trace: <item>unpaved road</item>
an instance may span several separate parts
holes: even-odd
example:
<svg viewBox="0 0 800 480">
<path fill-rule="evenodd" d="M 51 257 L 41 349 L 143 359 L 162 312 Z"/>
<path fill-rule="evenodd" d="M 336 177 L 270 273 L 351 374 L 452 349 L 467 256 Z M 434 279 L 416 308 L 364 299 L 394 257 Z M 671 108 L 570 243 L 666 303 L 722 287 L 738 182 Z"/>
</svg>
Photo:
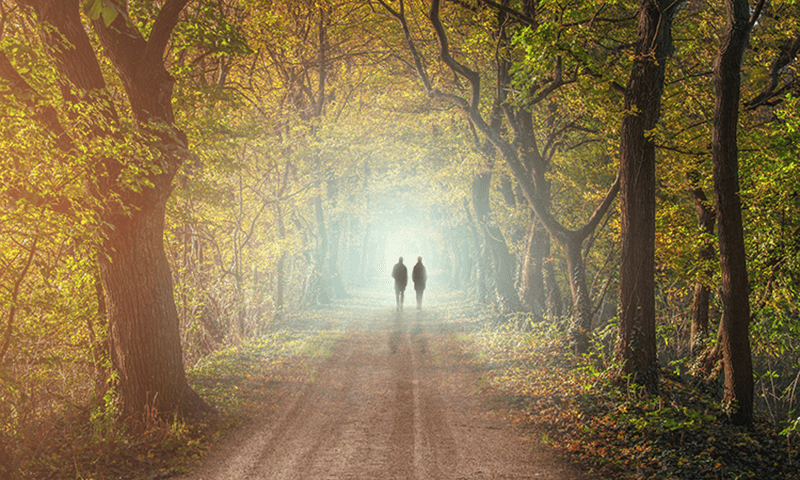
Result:
<svg viewBox="0 0 800 480">
<path fill-rule="evenodd" d="M 314 382 L 298 393 L 284 397 L 276 409 L 216 447 L 183 478 L 199 480 L 275 479 L 590 479 L 537 442 L 526 438 L 520 430 L 488 415 L 476 392 L 477 374 L 459 361 L 452 331 L 436 307 L 417 310 L 409 306 L 401 313 L 385 305 L 371 311 L 362 311 L 344 326 L 347 332 L 321 367 Z"/>
</svg>

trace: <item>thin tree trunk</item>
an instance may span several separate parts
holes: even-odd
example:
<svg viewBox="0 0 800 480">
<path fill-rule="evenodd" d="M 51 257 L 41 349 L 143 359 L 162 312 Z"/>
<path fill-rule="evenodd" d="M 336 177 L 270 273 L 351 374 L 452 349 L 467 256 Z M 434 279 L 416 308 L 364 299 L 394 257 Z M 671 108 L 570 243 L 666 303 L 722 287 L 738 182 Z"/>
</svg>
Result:
<svg viewBox="0 0 800 480">
<path fill-rule="evenodd" d="M 567 267 L 570 277 L 570 283 L 573 302 L 573 319 L 571 327 L 571 337 L 576 353 L 582 353 L 588 351 L 590 333 L 592 329 L 592 307 L 586 277 L 586 269 L 584 260 L 582 256 L 582 241 L 573 241 L 562 244 L 567 258 Z"/>
<path fill-rule="evenodd" d="M 709 315 L 711 290 L 708 284 L 712 274 L 711 268 L 705 267 L 702 273 L 702 277 L 696 280 L 692 305 L 691 318 L 691 329 L 690 348 L 694 356 L 701 352 L 709 337 Z M 709 203 L 705 193 L 699 185 L 696 179 L 696 173 L 692 173 L 688 176 L 693 187 L 690 191 L 696 210 L 699 230 L 704 240 L 698 255 L 698 261 L 706 266 L 715 256 L 715 250 L 712 242 L 716 221 L 714 209 Z"/>
<path fill-rule="evenodd" d="M 34 237 L 29 249 L 26 261 L 14 282 L 14 285 L 11 291 L 10 305 L 2 340 L 2 347 L 0 347 L 0 366 L 5 360 L 6 355 L 12 343 L 12 336 L 20 291 L 29 270 L 33 263 L 33 260 L 37 252 L 37 243 L 38 239 Z"/>
<path fill-rule="evenodd" d="M 275 297 L 274 302 L 275 308 L 273 320 L 280 321 L 284 318 L 285 302 L 284 297 L 286 261 L 285 245 L 286 233 L 285 223 L 283 217 L 284 214 L 283 209 L 279 203 L 276 209 L 276 219 L 278 226 L 278 235 L 280 247 L 279 259 L 276 266 L 276 276 Z"/>
<path fill-rule="evenodd" d="M 328 250 L 328 236 L 325 224 L 324 213 L 321 197 L 316 196 L 313 201 L 318 233 L 314 267 L 307 285 L 306 296 L 306 303 L 310 305 L 325 304 L 330 303 L 330 295 L 328 291 L 328 283 L 325 276 Z"/>
<path fill-rule="evenodd" d="M 749 290 L 739 189 L 737 129 L 738 124 L 742 60 L 752 25 L 750 18 L 750 7 L 747 0 L 725 0 L 727 20 L 714 71 L 714 81 L 716 97 L 712 136 L 712 152 L 716 209 L 717 213 L 721 276 L 721 296 L 723 308 L 721 334 L 725 374 L 724 402 L 729 410 L 731 421 L 738 425 L 750 425 L 753 421 L 753 376 L 749 334 L 750 315 Z M 753 19 L 757 19 L 764 2 L 757 7 Z"/>
<path fill-rule="evenodd" d="M 560 319 L 563 314 L 563 301 L 561 291 L 557 281 L 555 271 L 552 262 L 547 262 L 545 266 L 545 290 L 547 293 L 547 314 L 550 319 Z"/>
<path fill-rule="evenodd" d="M 366 273 L 368 262 L 368 257 L 367 253 L 371 239 L 371 232 L 372 224 L 367 222 L 365 229 L 365 232 L 362 241 L 359 266 L 357 278 L 360 285 L 364 285 L 366 282 Z"/>
<path fill-rule="evenodd" d="M 326 272 L 326 276 L 332 290 L 334 298 L 346 298 L 348 295 L 341 274 L 339 264 L 339 256 L 342 232 L 341 231 L 341 218 L 333 221 L 329 230 L 330 246 L 328 258 L 328 267 Z"/>
<path fill-rule="evenodd" d="M 542 320 L 548 310 L 547 301 L 547 293 L 545 289 L 545 259 L 549 256 L 550 244 L 550 237 L 546 230 L 531 211 L 527 232 L 521 277 L 522 281 L 521 296 L 526 305 L 533 310 L 536 320 Z"/>
</svg>

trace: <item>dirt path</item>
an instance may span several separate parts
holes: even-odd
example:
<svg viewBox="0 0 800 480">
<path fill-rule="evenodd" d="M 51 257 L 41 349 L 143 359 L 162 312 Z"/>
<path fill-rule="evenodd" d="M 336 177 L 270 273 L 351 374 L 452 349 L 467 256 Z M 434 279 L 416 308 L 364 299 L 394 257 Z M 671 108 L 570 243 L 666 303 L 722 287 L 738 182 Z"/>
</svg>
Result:
<svg viewBox="0 0 800 480">
<path fill-rule="evenodd" d="M 212 452 L 185 478 L 198 480 L 275 479 L 591 479 L 549 452 L 536 442 L 526 440 L 516 428 L 488 417 L 476 394 L 476 373 L 460 363 L 454 352 L 453 334 L 435 308 L 418 310 L 410 308 L 398 313 L 386 307 L 352 320 L 346 327 L 348 331 L 320 370 L 315 381 L 296 395 L 285 396 L 275 411 L 267 414 L 260 422 L 240 432 Z"/>
</svg>

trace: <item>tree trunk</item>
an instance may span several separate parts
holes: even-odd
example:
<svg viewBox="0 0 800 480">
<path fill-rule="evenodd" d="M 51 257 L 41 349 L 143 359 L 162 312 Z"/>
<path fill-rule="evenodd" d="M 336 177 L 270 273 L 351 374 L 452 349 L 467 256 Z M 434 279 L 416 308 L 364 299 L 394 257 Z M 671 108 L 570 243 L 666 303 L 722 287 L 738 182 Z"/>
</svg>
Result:
<svg viewBox="0 0 800 480">
<path fill-rule="evenodd" d="M 570 277 L 570 283 L 573 305 L 573 317 L 570 336 L 576 353 L 583 353 L 588 351 L 590 333 L 592 329 L 592 311 L 591 300 L 586 279 L 586 268 L 582 253 L 582 244 L 581 239 L 572 239 L 572 241 L 562 243 L 567 259 L 567 267 Z"/>
<path fill-rule="evenodd" d="M 721 334 L 725 374 L 724 403 L 729 410 L 731 421 L 738 425 L 751 425 L 753 420 L 753 375 L 749 336 L 750 311 L 749 300 L 749 290 L 739 190 L 737 134 L 741 79 L 740 70 L 751 27 L 749 3 L 745 0 L 726 0 L 727 22 L 714 69 L 714 81 L 716 97 L 712 137 L 712 152 L 716 210 L 717 214 L 721 275 L 721 296 L 723 308 Z M 758 17 L 762 3 L 753 18 Z"/>
<path fill-rule="evenodd" d="M 325 274 L 326 272 L 326 260 L 328 252 L 328 237 L 326 228 L 322 203 L 322 200 L 318 194 L 314 198 L 313 202 L 318 235 L 314 261 L 314 267 L 307 285 L 306 296 L 306 304 L 311 305 L 326 304 L 330 303 L 330 296 L 329 289 Z"/>
<path fill-rule="evenodd" d="M 368 250 L 371 240 L 371 233 L 372 223 L 367 223 L 365 229 L 362 241 L 359 265 L 357 277 L 359 285 L 366 285 L 366 273 L 368 262 Z"/>
<path fill-rule="evenodd" d="M 532 309 L 537 321 L 542 320 L 548 311 L 547 300 L 547 293 L 545 289 L 545 259 L 549 256 L 550 244 L 550 237 L 546 230 L 531 211 L 526 238 L 522 270 L 522 279 L 521 296 L 525 304 Z"/>
<path fill-rule="evenodd" d="M 117 371 L 121 414 L 136 423 L 162 415 L 203 413 L 211 410 L 188 386 L 183 368 L 178 315 L 173 296 L 171 274 L 163 246 L 165 205 L 172 188 L 172 180 L 183 159 L 186 148 L 185 135 L 175 128 L 171 100 L 174 81 L 164 67 L 163 56 L 172 31 L 187 0 L 168 0 L 163 3 L 147 41 L 121 14 L 108 26 L 101 20 L 92 21 L 92 25 L 124 88 L 135 125 L 143 130 L 154 122 L 162 127 L 147 131 L 158 138 L 150 147 L 160 149 L 161 171 L 146 176 L 152 185 L 135 194 L 129 186 L 116 182 L 123 166 L 118 157 L 97 158 L 95 178 L 87 180 L 91 192 L 104 207 L 99 214 L 103 223 L 108 225 L 98 258 L 108 314 L 111 357 Z M 69 97 L 70 102 L 103 101 L 105 106 L 93 117 L 87 112 L 86 123 L 94 126 L 93 136 L 114 140 L 107 127 L 116 124 L 119 118 L 114 102 L 105 94 L 106 84 L 80 15 L 81 2 L 77 0 L 28 0 L 19 2 L 33 7 L 39 22 L 50 24 L 54 29 L 41 28 L 42 38 L 60 73 L 74 87 L 77 97 Z M 130 158 L 128 162 L 148 170 L 148 159 Z M 51 124 L 44 124 L 64 139 L 66 134 Z"/>
<path fill-rule="evenodd" d="M 180 340 L 178 315 L 174 301 L 171 274 L 163 247 L 163 232 L 167 194 L 162 194 L 159 199 L 138 209 L 131 209 L 130 215 L 120 214 L 106 219 L 114 228 L 108 231 L 99 263 L 110 323 L 109 339 L 112 346 L 112 359 L 119 378 L 118 383 L 123 417 L 138 422 L 149 416 L 177 414 L 186 415 L 208 410 L 207 406 L 188 385 L 184 372 Z"/>
<path fill-rule="evenodd" d="M 709 314 L 711 289 L 708 284 L 712 274 L 711 268 L 703 267 L 702 277 L 696 280 L 692 305 L 691 318 L 691 329 L 690 348 L 694 356 L 698 355 L 702 350 L 709 337 Z M 714 258 L 715 250 L 711 240 L 714 234 L 716 219 L 714 209 L 709 203 L 704 191 L 700 188 L 696 179 L 697 174 L 693 172 L 688 175 L 693 186 L 690 192 L 694 203 L 698 219 L 699 230 L 704 240 L 698 255 L 698 261 L 705 266 Z"/>
<path fill-rule="evenodd" d="M 547 293 L 547 314 L 549 318 L 558 319 L 563 315 L 563 301 L 561 291 L 558 283 L 556 279 L 555 270 L 551 262 L 547 262 L 545 266 L 545 290 Z"/>
<path fill-rule="evenodd" d="M 640 0 L 636 53 L 625 95 L 625 111 L 629 113 L 624 116 L 621 131 L 620 164 L 621 185 L 620 198 L 622 247 L 621 251 L 619 333 L 616 357 L 622 365 L 621 375 L 630 375 L 636 383 L 654 392 L 658 390 L 658 366 L 656 354 L 654 261 L 655 241 L 655 145 L 650 132 L 655 128 L 659 117 L 667 58 L 671 48 L 671 27 L 676 5 L 670 0 Z"/>
<path fill-rule="evenodd" d="M 494 266 L 494 276 L 495 280 L 492 290 L 502 313 L 516 312 L 520 310 L 519 299 L 514 286 L 515 266 L 515 259 L 510 253 L 503 234 L 493 218 L 490 201 L 491 172 L 484 172 L 474 176 L 472 185 L 473 203 L 478 223 L 480 225 L 483 236 L 483 251 L 479 264 L 486 270 L 491 262 Z M 488 277 L 484 274 L 483 282 L 486 282 Z M 488 302 L 488 291 L 484 300 Z"/>
<path fill-rule="evenodd" d="M 329 230 L 330 246 L 327 264 L 326 276 L 331 287 L 334 298 L 346 298 L 348 295 L 341 274 L 339 264 L 339 253 L 341 249 L 341 235 L 342 237 L 341 218 L 332 222 Z"/>
<path fill-rule="evenodd" d="M 273 321 L 280 321 L 284 318 L 285 304 L 284 294 L 285 284 L 286 256 L 285 249 L 286 229 L 283 217 L 284 213 L 280 203 L 276 208 L 276 220 L 278 224 L 278 234 L 280 249 L 279 258 L 276 267 L 276 278 Z"/>
<path fill-rule="evenodd" d="M 492 223 L 487 229 L 488 233 L 487 239 L 491 242 L 492 257 L 496 268 L 495 291 L 495 297 L 502 314 L 513 314 L 522 310 L 518 294 L 515 287 L 516 260 L 515 256 L 510 253 L 502 233 L 496 224 Z"/>
</svg>

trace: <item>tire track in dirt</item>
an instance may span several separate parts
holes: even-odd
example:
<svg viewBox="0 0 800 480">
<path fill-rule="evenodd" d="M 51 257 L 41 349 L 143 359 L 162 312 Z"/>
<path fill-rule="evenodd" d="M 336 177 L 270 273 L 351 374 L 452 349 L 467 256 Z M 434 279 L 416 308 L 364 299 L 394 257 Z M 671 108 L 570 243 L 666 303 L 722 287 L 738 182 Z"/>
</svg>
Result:
<svg viewBox="0 0 800 480">
<path fill-rule="evenodd" d="M 520 438 L 517 429 L 487 418 L 474 391 L 476 387 L 476 374 L 453 356 L 446 346 L 453 344 L 452 334 L 440 325 L 436 311 L 382 311 L 354 321 L 317 373 L 315 381 L 297 393 L 283 398 L 274 413 L 265 416 L 263 422 L 214 451 L 186 478 L 207 480 L 264 479 L 554 479 L 564 480 L 589 478 L 535 444 Z"/>
</svg>

